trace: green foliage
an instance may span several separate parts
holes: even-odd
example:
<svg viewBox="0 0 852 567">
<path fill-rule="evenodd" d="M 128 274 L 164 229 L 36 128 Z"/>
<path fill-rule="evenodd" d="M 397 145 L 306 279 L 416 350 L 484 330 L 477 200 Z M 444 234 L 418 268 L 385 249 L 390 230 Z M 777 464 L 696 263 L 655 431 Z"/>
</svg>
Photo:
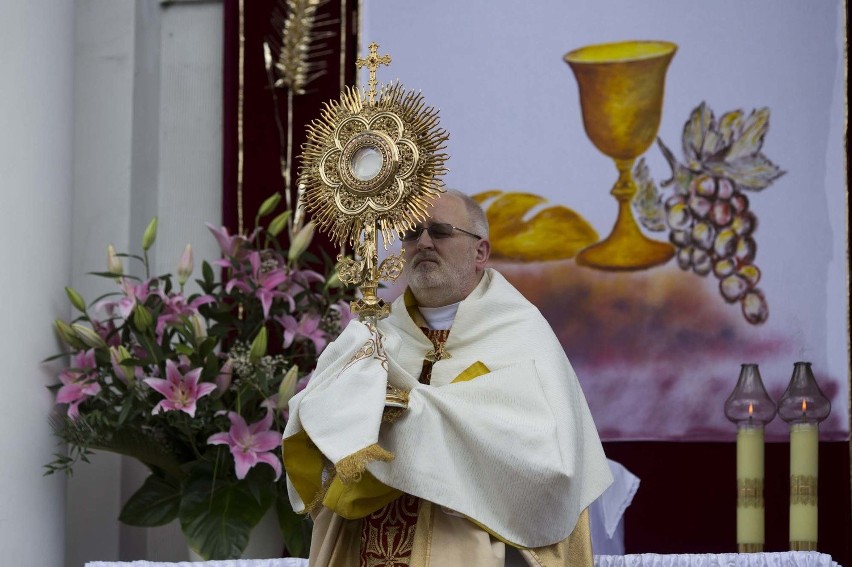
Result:
<svg viewBox="0 0 852 567">
<path fill-rule="evenodd" d="M 333 262 L 304 253 L 294 261 L 276 237 L 279 232 L 300 235 L 300 248 L 311 231 L 294 227 L 288 232 L 279 220 L 274 232 L 260 228 L 249 238 L 212 228 L 223 252 L 221 281 L 210 263 L 202 262 L 198 293 L 184 295 L 171 273 L 142 279 L 96 271 L 92 275 L 116 281 L 120 289 L 88 304 L 78 292 L 66 292 L 79 312 L 72 321 L 55 321 L 56 331 L 67 347 L 68 365 L 59 376 L 61 383 L 50 387 L 57 394 L 58 409 L 52 420 L 54 432 L 69 448 L 46 466 L 46 473 L 71 472 L 94 451 L 106 451 L 135 458 L 150 469 L 150 475 L 123 507 L 119 520 L 134 526 L 157 526 L 178 520 L 190 546 L 205 559 L 239 558 L 255 525 L 274 506 L 285 543 L 291 556 L 305 556 L 309 548 L 310 522 L 292 511 L 288 501 L 284 475 L 278 478 L 268 462 L 260 461 L 239 478 L 228 444 L 233 442 L 233 418 L 256 427 L 271 415 L 271 434 L 280 436 L 286 423 L 286 405 L 276 400 L 286 375 L 285 392 L 291 396 L 293 377 L 297 378 L 296 390 L 304 386 L 325 343 L 334 339 L 348 322 L 351 289 L 324 285 L 334 272 Z M 141 263 L 145 274 L 149 273 L 147 254 L 156 237 L 156 219 L 146 228 L 142 255 L 115 254 Z M 297 324 L 309 319 L 317 323 L 310 334 Z M 281 198 L 268 200 L 266 215 L 271 215 Z M 280 461 L 280 447 L 267 452 Z M 274 219 L 290 219 L 284 212 Z"/>
</svg>

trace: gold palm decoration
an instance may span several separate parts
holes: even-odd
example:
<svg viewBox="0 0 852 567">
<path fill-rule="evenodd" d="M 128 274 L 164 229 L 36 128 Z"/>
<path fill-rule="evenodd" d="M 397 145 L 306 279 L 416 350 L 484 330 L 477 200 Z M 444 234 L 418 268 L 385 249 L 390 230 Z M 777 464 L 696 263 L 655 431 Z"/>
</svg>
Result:
<svg viewBox="0 0 852 567">
<path fill-rule="evenodd" d="M 382 86 L 376 95 L 376 71 L 380 65 L 389 65 L 390 56 L 378 56 L 378 44 L 371 43 L 369 57 L 356 61 L 359 67 L 365 66 L 370 70 L 369 91 L 351 87 L 344 90 L 339 101 L 326 102 L 319 118 L 309 124 L 300 173 L 305 207 L 319 226 L 341 245 L 348 243 L 354 247 L 356 259 L 339 256 L 341 281 L 361 287 L 363 297 L 352 304 L 353 311 L 364 317 L 385 316 L 390 310 L 375 294 L 379 279 L 395 279 L 401 273 L 403 262 L 401 255 L 388 257 L 379 265 L 377 258 L 377 238 L 380 231 L 386 248 L 397 235 L 424 219 L 431 200 L 444 189 L 440 178 L 446 171 L 444 164 L 448 156 L 441 152 L 449 135 L 439 127 L 438 110 L 427 106 L 419 93 L 405 90 L 400 83 Z"/>
</svg>

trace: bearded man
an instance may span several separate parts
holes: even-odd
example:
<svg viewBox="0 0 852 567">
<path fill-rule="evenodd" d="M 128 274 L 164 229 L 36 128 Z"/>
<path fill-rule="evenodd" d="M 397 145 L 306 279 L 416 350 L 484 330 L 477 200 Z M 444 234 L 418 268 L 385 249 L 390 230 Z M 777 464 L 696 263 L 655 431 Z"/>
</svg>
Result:
<svg viewBox="0 0 852 567">
<path fill-rule="evenodd" d="M 290 418 L 284 436 L 284 459 L 291 502 L 296 511 L 310 511 L 315 519 L 309 565 L 319 567 L 473 566 L 477 567 L 593 565 L 587 508 L 611 483 L 611 475 L 591 416 L 575 374 L 555 335 L 538 310 L 496 271 L 486 267 L 490 252 L 487 218 L 479 205 L 464 193 L 449 191 L 434 201 L 426 221 L 401 236 L 405 248 L 407 291 L 393 303 L 391 315 L 377 323 L 378 332 L 356 321 L 322 354 L 310 385 L 290 401 Z"/>
</svg>

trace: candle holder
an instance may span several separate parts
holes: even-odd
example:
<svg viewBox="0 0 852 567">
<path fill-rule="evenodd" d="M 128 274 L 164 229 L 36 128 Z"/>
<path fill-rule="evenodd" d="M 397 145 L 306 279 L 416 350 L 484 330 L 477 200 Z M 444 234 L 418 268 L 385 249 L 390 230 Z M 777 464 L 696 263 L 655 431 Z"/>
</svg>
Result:
<svg viewBox="0 0 852 567">
<path fill-rule="evenodd" d="M 815 379 L 809 362 L 795 362 L 791 380 L 785 392 L 779 400 L 779 416 L 790 425 L 790 506 L 789 535 L 790 549 L 796 551 L 813 551 L 817 550 L 818 518 L 818 457 L 819 423 L 827 418 L 831 409 L 830 402 L 820 389 Z"/>
<path fill-rule="evenodd" d="M 742 364 L 737 384 L 725 403 L 725 416 L 737 425 L 737 540 L 738 552 L 745 553 L 763 552 L 765 543 L 764 464 L 764 426 L 773 419 L 776 413 L 776 406 L 763 385 L 757 364 Z"/>
</svg>

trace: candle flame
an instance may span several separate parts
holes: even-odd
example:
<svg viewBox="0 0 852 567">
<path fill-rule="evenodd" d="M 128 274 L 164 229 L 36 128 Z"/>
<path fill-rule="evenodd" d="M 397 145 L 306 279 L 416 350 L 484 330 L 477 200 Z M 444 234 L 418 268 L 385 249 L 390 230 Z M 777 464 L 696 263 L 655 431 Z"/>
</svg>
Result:
<svg viewBox="0 0 852 567">
<path fill-rule="evenodd" d="M 807 409 L 807 402 L 806 400 L 802 400 L 802 412 L 805 413 L 806 413 Z"/>
<path fill-rule="evenodd" d="M 753 404 L 751 403 L 749 403 L 748 411 L 750 419 L 753 415 Z"/>
</svg>

